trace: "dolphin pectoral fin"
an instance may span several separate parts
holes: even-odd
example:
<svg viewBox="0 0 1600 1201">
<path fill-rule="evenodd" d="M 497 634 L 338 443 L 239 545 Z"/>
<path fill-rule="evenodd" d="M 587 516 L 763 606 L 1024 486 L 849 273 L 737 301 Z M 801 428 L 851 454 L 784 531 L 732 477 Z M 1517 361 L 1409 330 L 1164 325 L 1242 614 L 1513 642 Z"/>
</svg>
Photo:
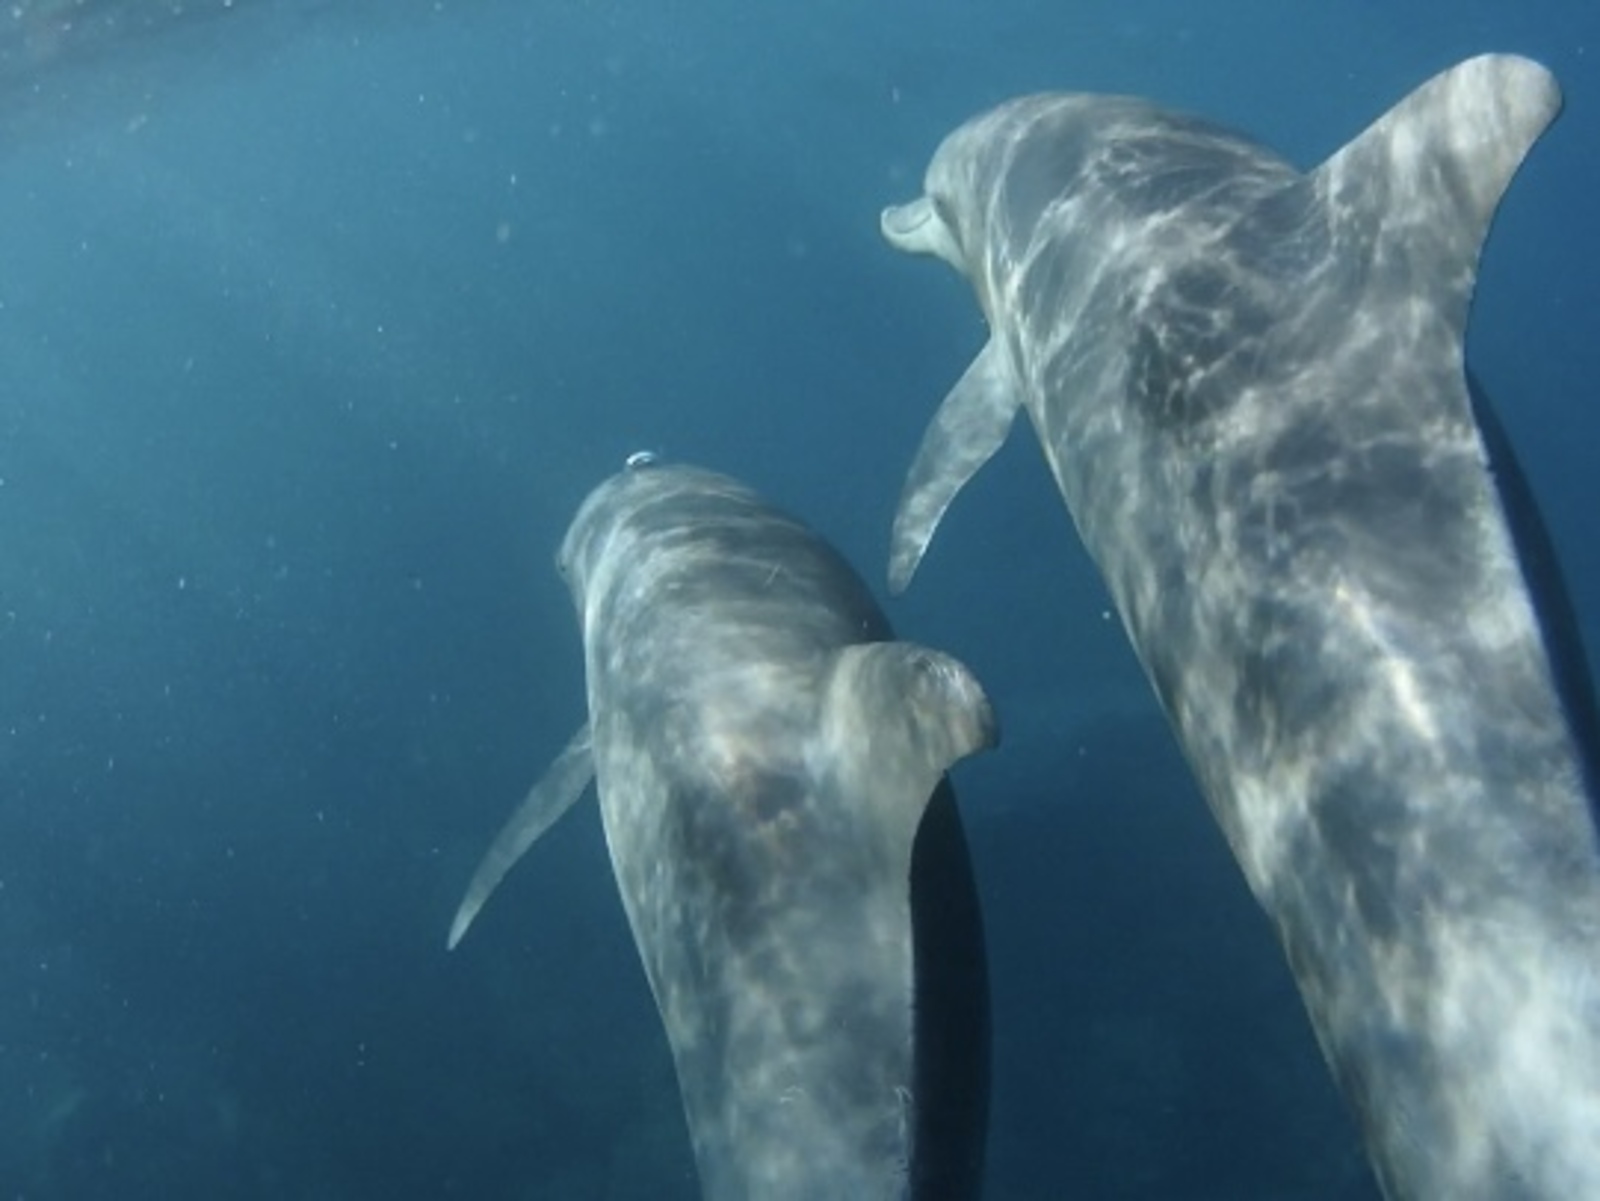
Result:
<svg viewBox="0 0 1600 1201">
<path fill-rule="evenodd" d="M 908 642 L 884 642 L 849 646 L 836 654 L 823 704 L 821 735 L 840 786 L 883 806 L 882 817 L 902 840 L 908 863 L 911 844 L 924 809 L 945 771 L 959 759 L 998 745 L 1000 727 L 981 684 L 965 665 L 943 653 Z"/>
<path fill-rule="evenodd" d="M 923 556 L 945 511 L 961 488 L 1004 443 L 1020 403 L 1020 394 L 1007 364 L 1004 346 L 992 336 L 938 409 L 923 438 L 903 488 L 893 527 L 889 566 L 890 590 L 896 594 L 904 591 Z"/>
<path fill-rule="evenodd" d="M 1321 166 L 1311 178 L 1335 213 L 1335 235 L 1375 241 L 1362 257 L 1396 287 L 1408 286 L 1415 276 L 1435 299 L 1444 301 L 1457 335 L 1464 328 L 1480 251 L 1498 203 L 1528 151 L 1561 110 L 1561 92 L 1552 74 L 1540 64 L 1514 55 L 1494 54 L 1469 59 L 1425 82 Z"/>
<path fill-rule="evenodd" d="M 594 774 L 590 728 L 585 722 L 507 822 L 480 863 L 457 910 L 448 937 L 448 949 L 454 949 L 501 880 L 543 832 L 555 823 L 580 797 Z"/>
</svg>

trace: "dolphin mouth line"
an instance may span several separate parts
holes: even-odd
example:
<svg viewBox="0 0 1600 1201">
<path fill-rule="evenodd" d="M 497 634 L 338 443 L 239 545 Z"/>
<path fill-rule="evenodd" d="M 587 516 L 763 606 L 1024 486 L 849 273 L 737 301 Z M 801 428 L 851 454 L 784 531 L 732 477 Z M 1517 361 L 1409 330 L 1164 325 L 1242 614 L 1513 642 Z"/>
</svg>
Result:
<svg viewBox="0 0 1600 1201">
<path fill-rule="evenodd" d="M 880 228 L 887 239 L 896 243 L 913 238 L 924 230 L 934 215 L 932 206 L 924 200 L 904 204 L 885 207 L 880 215 Z"/>
</svg>

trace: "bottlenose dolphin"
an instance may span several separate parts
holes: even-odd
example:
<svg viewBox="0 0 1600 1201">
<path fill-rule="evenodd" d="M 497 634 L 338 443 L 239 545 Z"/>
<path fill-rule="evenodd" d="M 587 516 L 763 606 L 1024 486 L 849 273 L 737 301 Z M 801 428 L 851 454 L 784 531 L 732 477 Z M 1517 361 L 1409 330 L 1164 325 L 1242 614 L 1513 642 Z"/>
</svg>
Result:
<svg viewBox="0 0 1600 1201">
<path fill-rule="evenodd" d="M 453 948 L 506 871 L 594 779 L 617 883 L 670 1043 L 705 1198 L 717 1199 L 972 1198 L 980 1192 L 988 1097 L 988 997 L 981 920 L 962 828 L 944 772 L 956 759 L 995 744 L 998 729 L 983 690 L 966 668 L 944 654 L 895 640 L 864 583 L 824 540 L 732 479 L 690 467 L 657 465 L 638 455 L 585 500 L 562 544 L 559 562 L 579 613 L 585 651 L 589 720 L 499 835 L 471 883 L 449 934 Z"/>
<path fill-rule="evenodd" d="M 884 211 L 881 230 L 896 248 L 943 258 L 971 281 L 992 336 L 936 414 L 910 470 L 893 531 L 891 585 L 904 587 L 955 492 L 1000 446 L 1019 407 L 1027 412 L 1072 517 L 1249 885 L 1275 926 L 1327 1061 L 1361 1124 L 1370 1161 L 1391 1199 L 1600 1198 L 1600 856 L 1591 799 L 1595 771 L 1592 693 L 1582 666 L 1552 661 L 1463 375 L 1463 336 L 1481 245 L 1510 176 L 1561 106 L 1553 77 L 1525 58 L 1485 55 L 1437 75 L 1309 175 L 1240 135 L 1134 98 L 1055 94 L 1016 99 L 956 129 L 933 156 L 920 200 Z"/>
</svg>

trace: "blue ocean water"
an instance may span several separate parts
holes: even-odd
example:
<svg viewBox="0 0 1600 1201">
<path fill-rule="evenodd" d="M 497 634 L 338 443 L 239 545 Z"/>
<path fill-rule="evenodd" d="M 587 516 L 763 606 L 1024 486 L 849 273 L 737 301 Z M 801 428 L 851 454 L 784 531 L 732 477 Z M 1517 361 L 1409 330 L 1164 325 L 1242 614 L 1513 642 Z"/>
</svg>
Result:
<svg viewBox="0 0 1600 1201">
<path fill-rule="evenodd" d="M 697 1191 L 665 1044 L 624 923 L 593 806 L 581 806 L 536 847 L 455 954 L 443 948 L 453 906 L 489 838 L 583 716 L 579 639 L 551 554 L 585 491 L 641 446 L 738 474 L 815 524 L 877 583 L 900 481 L 925 422 L 984 338 L 976 305 L 951 272 L 889 252 L 875 230 L 880 207 L 911 196 L 942 133 L 987 104 L 1040 87 L 1143 93 L 1242 127 L 1309 168 L 1438 68 L 1490 48 L 1538 56 L 1563 80 L 1569 109 L 1514 183 L 1486 251 L 1468 348 L 1542 499 L 1590 646 L 1600 645 L 1600 546 L 1592 537 L 1600 240 L 1591 215 L 1600 180 L 1600 10 L 1577 0 L 1325 0 L 847 3 L 236 0 L 223 6 L 19 4 L 0 29 L 0 390 L 0 1199 L 692 1198 Z M 955 506 L 911 595 L 888 606 L 900 633 L 950 649 L 975 667 L 1001 708 L 1006 745 L 956 772 L 990 928 L 996 1066 L 989 1195 L 997 1200 L 1359 1201 L 1377 1196 L 1275 944 L 1215 831 L 1029 439 L 1016 438 Z"/>
</svg>

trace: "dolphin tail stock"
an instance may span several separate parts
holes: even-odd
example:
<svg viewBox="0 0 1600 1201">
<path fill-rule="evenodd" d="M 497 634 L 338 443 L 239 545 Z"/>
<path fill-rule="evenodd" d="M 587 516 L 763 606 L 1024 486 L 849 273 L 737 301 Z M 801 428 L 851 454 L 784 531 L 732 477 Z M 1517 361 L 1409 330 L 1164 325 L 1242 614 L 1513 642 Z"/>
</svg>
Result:
<svg viewBox="0 0 1600 1201">
<path fill-rule="evenodd" d="M 448 937 L 447 949 L 454 950 L 499 883 L 533 843 L 578 800 L 594 775 L 590 726 L 585 722 L 500 831 L 477 868 L 454 917 Z"/>
<path fill-rule="evenodd" d="M 984 689 L 968 668 L 949 655 L 908 642 L 881 642 L 848 646 L 835 655 L 822 705 L 821 736 L 841 787 L 858 795 L 883 797 L 880 816 L 904 851 L 909 869 L 912 842 L 926 806 L 947 769 L 960 759 L 999 744 L 999 725 Z"/>
<path fill-rule="evenodd" d="M 903 487 L 893 526 L 889 565 L 889 587 L 895 595 L 905 591 L 940 522 L 957 493 L 998 450 L 1009 433 L 1022 397 L 1006 361 L 1005 347 L 993 335 L 943 401 L 925 433 Z"/>
<path fill-rule="evenodd" d="M 1559 86 L 1548 69 L 1531 60 L 1510 54 L 1486 54 L 1455 65 L 1422 84 L 1318 168 L 1311 178 L 1335 211 L 1354 211 L 1380 231 L 1369 257 L 1381 269 L 1415 272 L 1425 266 L 1433 296 L 1452 305 L 1446 313 L 1458 335 L 1465 326 L 1478 259 L 1499 202 L 1529 149 L 1560 112 L 1562 101 Z M 1369 228 L 1364 219 L 1355 228 Z"/>
</svg>

